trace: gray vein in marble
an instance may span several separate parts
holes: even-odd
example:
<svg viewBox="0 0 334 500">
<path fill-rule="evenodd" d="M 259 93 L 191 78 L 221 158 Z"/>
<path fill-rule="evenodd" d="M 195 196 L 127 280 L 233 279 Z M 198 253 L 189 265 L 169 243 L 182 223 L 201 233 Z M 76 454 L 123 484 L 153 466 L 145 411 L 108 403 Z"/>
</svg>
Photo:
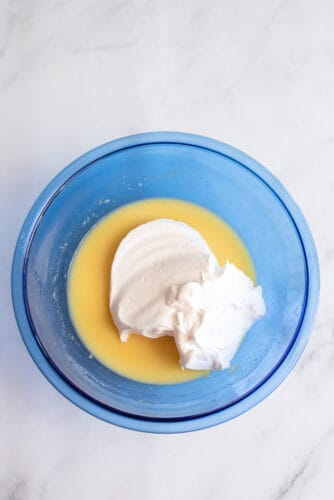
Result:
<svg viewBox="0 0 334 500">
<path fill-rule="evenodd" d="M 320 355 L 318 347 L 317 347 L 313 349 L 309 349 L 303 356 L 297 368 L 297 369 L 302 371 L 312 363 L 318 360 Z"/>
<path fill-rule="evenodd" d="M 334 355 L 334 339 L 329 339 L 317 344 L 314 348 L 310 349 L 304 354 L 302 359 L 298 367 L 298 371 L 303 370 L 311 364 L 323 358 L 324 355 L 328 356 L 329 353 L 331 359 Z M 332 331 L 332 335 L 334 335 L 334 331 Z"/>
<path fill-rule="evenodd" d="M 312 475 L 311 468 L 311 463 L 314 457 L 318 452 L 324 443 L 325 444 L 334 434 L 334 426 L 332 426 L 310 450 L 306 454 L 301 462 L 296 469 L 281 486 L 278 491 L 273 497 L 273 500 L 280 500 L 284 498 L 298 487 L 303 488 L 307 482 L 311 479 Z M 309 472 L 309 476 L 306 478 L 306 472 Z"/>
<path fill-rule="evenodd" d="M 9 481 L 9 485 L 6 490 L 5 494 L 6 496 L 1 498 L 5 498 L 7 500 L 24 500 L 27 496 L 27 481 L 23 478 L 16 478 L 15 480 L 11 481 Z"/>
<path fill-rule="evenodd" d="M 33 9 L 30 2 L 24 2 L 16 2 L 17 6 L 14 2 L 10 2 L 7 8 L 7 15 L 3 15 L 5 20 L 7 16 L 7 20 L 5 30 L 4 41 L 2 46 L 0 49 L 0 58 L 4 56 L 7 50 L 10 38 L 13 31 L 16 25 L 24 26 L 31 18 L 33 14 Z"/>
<path fill-rule="evenodd" d="M 275 500 L 279 500 L 285 497 L 295 486 L 299 478 L 303 476 L 306 470 L 308 461 L 306 458 L 305 460 L 289 479 L 286 485 L 282 487 L 278 493 L 275 497 Z"/>
<path fill-rule="evenodd" d="M 81 8 L 78 13 L 78 19 L 75 32 L 68 32 L 66 23 L 60 31 L 51 33 L 47 36 L 40 35 L 41 31 L 37 29 L 38 36 L 34 37 L 34 43 L 27 51 L 25 44 L 21 44 L 20 58 L 14 65 L 12 61 L 7 68 L 9 74 L 4 76 L 2 82 L 4 89 L 12 85 L 27 70 L 44 68 L 51 65 L 55 59 L 59 60 L 64 53 L 81 54 L 92 52 L 108 53 L 112 51 L 123 50 L 138 46 L 140 39 L 140 33 L 123 33 L 120 40 L 113 40 L 115 30 L 108 30 L 103 32 L 102 40 L 98 40 L 101 28 L 108 26 L 108 21 L 112 26 L 117 16 L 127 17 L 126 9 L 134 9 L 129 1 L 120 1 L 118 2 L 101 2 L 101 7 L 97 8 L 96 4 Z M 33 21 L 39 25 L 39 18 L 34 17 L 33 9 L 18 9 L 14 7 L 8 10 L 6 26 L 7 34 L 0 50 L 0 57 L 8 53 L 10 39 L 17 37 L 19 32 L 21 38 L 23 33 L 31 28 Z M 57 10 L 66 9 L 69 4 L 68 2 L 61 2 L 53 6 Z M 136 3 L 135 9 L 140 12 L 147 2 L 145 0 Z M 97 33 L 94 37 L 87 36 L 90 32 Z"/>
<path fill-rule="evenodd" d="M 2 38 L 3 38 L 0 48 L 0 58 L 1 60 L 4 56 L 9 42 L 11 27 L 10 29 L 11 24 L 10 13 L 8 13 L 8 16 L 3 16 L 2 21 L 3 22 L 5 26 L 1 28 L 3 32 Z"/>
</svg>

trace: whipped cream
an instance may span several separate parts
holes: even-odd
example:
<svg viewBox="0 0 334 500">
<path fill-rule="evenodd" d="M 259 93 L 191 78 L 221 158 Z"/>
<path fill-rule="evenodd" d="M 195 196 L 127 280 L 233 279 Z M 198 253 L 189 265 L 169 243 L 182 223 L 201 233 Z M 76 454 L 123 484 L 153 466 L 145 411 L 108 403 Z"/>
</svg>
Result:
<svg viewBox="0 0 334 500">
<path fill-rule="evenodd" d="M 129 334 L 134 333 L 154 338 L 166 335 L 173 336 L 180 355 L 180 363 L 183 368 L 200 369 L 224 369 L 228 367 L 247 331 L 253 323 L 264 315 L 266 310 L 260 286 L 254 286 L 251 280 L 230 262 L 221 267 L 205 241 L 197 231 L 184 223 L 166 219 L 158 219 L 139 226 L 130 232 L 121 242 L 114 257 L 111 274 L 110 309 L 122 341 L 126 341 Z"/>
</svg>

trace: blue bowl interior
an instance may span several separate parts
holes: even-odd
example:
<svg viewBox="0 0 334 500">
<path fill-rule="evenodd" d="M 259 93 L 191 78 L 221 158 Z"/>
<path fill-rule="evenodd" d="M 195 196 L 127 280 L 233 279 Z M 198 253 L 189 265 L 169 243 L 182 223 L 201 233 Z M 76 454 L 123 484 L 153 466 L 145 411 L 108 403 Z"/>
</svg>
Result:
<svg viewBox="0 0 334 500">
<path fill-rule="evenodd" d="M 83 394 L 103 407 L 126 414 L 149 419 L 170 420 L 185 419 L 218 411 L 232 405 L 254 391 L 269 378 L 286 356 L 295 340 L 303 317 L 308 287 L 308 278 L 303 245 L 294 221 L 284 204 L 267 183 L 244 165 L 222 154 L 195 145 L 171 143 L 153 143 L 125 148 L 94 161 L 75 173 L 54 193 L 37 222 L 30 239 L 25 261 L 24 293 L 27 313 L 31 327 L 44 353 L 63 378 Z M 127 203 L 154 197 L 178 198 L 199 204 L 226 220 L 238 233 L 246 245 L 252 257 L 267 306 L 267 315 L 251 329 L 235 357 L 230 370 L 212 372 L 210 377 L 173 385 L 147 385 L 122 377 L 91 357 L 72 326 L 67 305 L 66 287 L 69 264 L 81 240 L 96 222 L 111 211 Z"/>
</svg>

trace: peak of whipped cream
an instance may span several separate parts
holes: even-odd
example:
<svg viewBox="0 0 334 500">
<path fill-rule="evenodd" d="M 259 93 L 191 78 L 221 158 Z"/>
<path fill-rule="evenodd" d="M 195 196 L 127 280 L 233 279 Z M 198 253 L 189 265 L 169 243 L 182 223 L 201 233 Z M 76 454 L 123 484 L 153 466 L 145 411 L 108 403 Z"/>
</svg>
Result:
<svg viewBox="0 0 334 500">
<path fill-rule="evenodd" d="M 139 226 L 131 231 L 121 242 L 114 257 L 111 274 L 110 309 L 122 341 L 126 341 L 129 334 L 134 333 L 154 338 L 166 335 L 173 336 L 180 356 L 180 363 L 182 368 L 218 370 L 228 367 L 246 333 L 253 323 L 264 315 L 266 310 L 260 286 L 254 286 L 251 280 L 240 270 L 229 262 L 221 267 L 205 241 L 198 232 L 186 224 L 168 219 L 158 219 Z"/>
</svg>

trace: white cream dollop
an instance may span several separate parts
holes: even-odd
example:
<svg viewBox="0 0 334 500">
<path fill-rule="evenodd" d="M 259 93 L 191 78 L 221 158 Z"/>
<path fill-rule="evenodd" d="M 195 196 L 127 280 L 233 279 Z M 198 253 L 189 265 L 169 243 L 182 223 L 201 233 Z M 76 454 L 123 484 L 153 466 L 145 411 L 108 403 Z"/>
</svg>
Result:
<svg viewBox="0 0 334 500">
<path fill-rule="evenodd" d="M 110 309 L 122 341 L 126 341 L 129 334 L 134 333 L 154 338 L 166 335 L 173 336 L 180 355 L 180 363 L 183 368 L 200 369 L 223 369 L 228 367 L 247 331 L 255 321 L 263 316 L 266 310 L 260 285 L 255 287 L 250 279 L 240 270 L 228 262 L 221 268 L 206 242 L 197 231 L 182 222 L 166 219 L 158 219 L 139 226 L 128 233 L 119 245 L 113 261 L 111 274 Z"/>
</svg>

